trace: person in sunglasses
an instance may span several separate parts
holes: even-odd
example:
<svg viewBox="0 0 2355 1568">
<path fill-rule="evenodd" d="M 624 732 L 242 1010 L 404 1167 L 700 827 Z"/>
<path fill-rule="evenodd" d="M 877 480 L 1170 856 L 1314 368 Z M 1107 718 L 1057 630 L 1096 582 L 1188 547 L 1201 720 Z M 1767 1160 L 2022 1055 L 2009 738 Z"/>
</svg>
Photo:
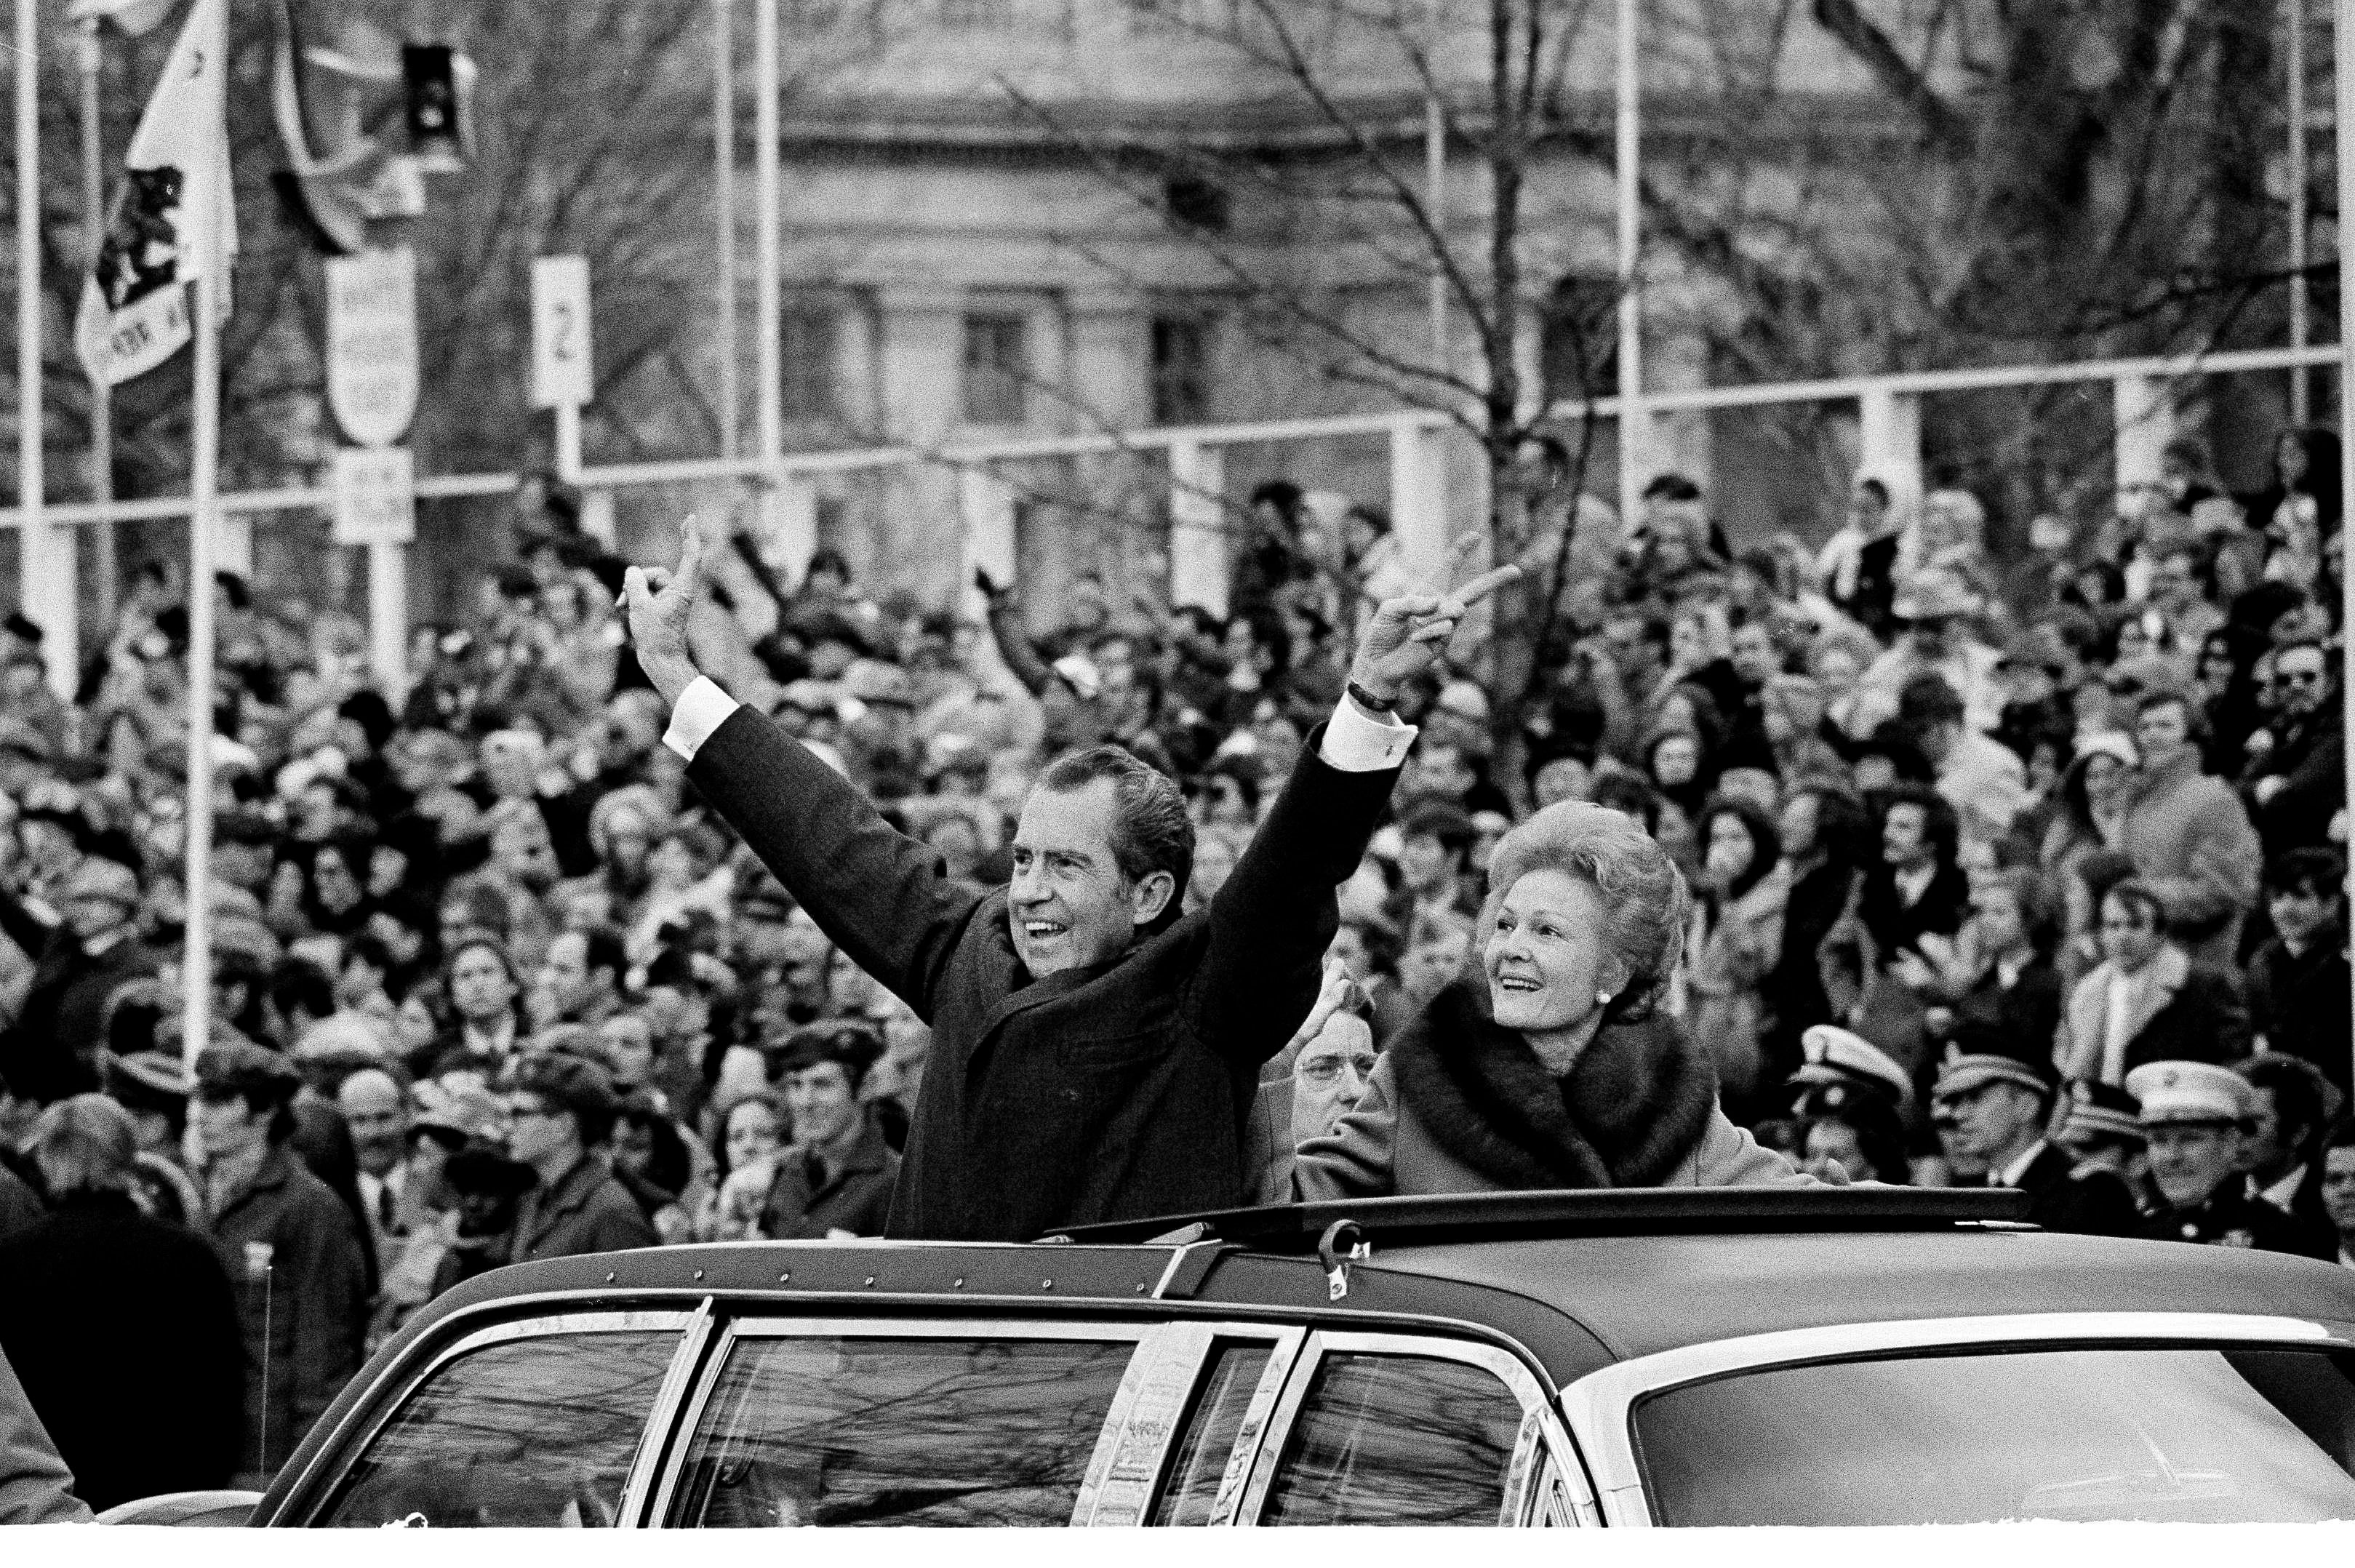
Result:
<svg viewBox="0 0 2355 1568">
<path fill-rule="evenodd" d="M 2343 713 L 2337 696 L 2338 682 L 2323 646 L 2303 640 L 2276 649 L 2273 671 L 2279 708 L 2275 721 L 2276 743 L 2253 762 L 2242 787 L 2269 859 L 2328 842 L 2330 821 L 2346 805 Z"/>
</svg>

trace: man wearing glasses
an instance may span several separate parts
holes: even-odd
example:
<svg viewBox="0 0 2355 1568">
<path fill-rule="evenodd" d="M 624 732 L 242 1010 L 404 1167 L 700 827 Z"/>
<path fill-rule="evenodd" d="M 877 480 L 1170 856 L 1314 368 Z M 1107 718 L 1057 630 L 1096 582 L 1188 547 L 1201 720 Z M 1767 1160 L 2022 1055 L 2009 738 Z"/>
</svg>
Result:
<svg viewBox="0 0 2355 1568">
<path fill-rule="evenodd" d="M 2293 849 L 2326 844 L 2332 817 L 2346 806 L 2343 717 L 2337 697 L 2337 685 L 2324 649 L 2314 642 L 2297 642 L 2276 650 L 2273 665 L 2279 702 L 2278 742 L 2252 763 L 2243 789 L 2269 859 Z"/>
<path fill-rule="evenodd" d="M 658 1235 L 636 1202 L 614 1176 L 603 1155 L 591 1150 L 607 1142 L 619 1105 L 603 1068 L 559 1051 L 529 1058 L 517 1071 L 505 1105 L 510 1122 L 507 1138 L 509 1157 L 531 1168 L 538 1179 L 517 1215 L 512 1261 L 520 1262 L 656 1245 Z"/>
</svg>

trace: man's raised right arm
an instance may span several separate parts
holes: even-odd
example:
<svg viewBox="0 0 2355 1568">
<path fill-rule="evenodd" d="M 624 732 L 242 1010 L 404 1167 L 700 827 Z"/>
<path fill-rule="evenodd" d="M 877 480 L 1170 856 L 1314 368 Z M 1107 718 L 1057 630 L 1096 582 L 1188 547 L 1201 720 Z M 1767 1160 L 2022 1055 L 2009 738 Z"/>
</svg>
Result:
<svg viewBox="0 0 2355 1568">
<path fill-rule="evenodd" d="M 700 584 L 703 542 L 688 519 L 677 571 L 631 568 L 623 595 L 642 667 L 672 710 L 664 743 L 687 762 L 689 779 L 824 930 L 858 965 L 930 1020 L 933 990 L 949 955 L 983 895 L 947 878 L 938 852 L 894 830 L 862 793 L 809 750 L 696 670 L 685 639 L 686 618 Z"/>
</svg>

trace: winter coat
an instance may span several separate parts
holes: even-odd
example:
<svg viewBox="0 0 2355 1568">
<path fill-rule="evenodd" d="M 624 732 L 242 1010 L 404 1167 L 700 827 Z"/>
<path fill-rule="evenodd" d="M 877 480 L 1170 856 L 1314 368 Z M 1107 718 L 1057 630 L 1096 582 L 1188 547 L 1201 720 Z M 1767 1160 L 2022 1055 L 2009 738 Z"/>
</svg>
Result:
<svg viewBox="0 0 2355 1568">
<path fill-rule="evenodd" d="M 1238 1206 L 1243 1200 L 1243 1136 L 1260 1065 L 1284 1047 L 1313 1005 L 1337 912 L 1334 889 L 1357 868 L 1395 781 L 1395 770 L 1341 772 L 1321 759 L 1319 728 L 1230 879 L 1207 908 L 1156 926 L 1106 964 L 1032 978 L 1012 945 L 1006 889 L 985 891 L 943 876 L 938 852 L 891 829 L 864 795 L 757 713 L 740 707 L 698 749 L 687 776 L 850 958 L 907 1003 L 932 1033 L 886 1233 L 893 1237 L 1025 1241 L 1073 1225 Z"/>
<path fill-rule="evenodd" d="M 368 1317 L 364 1240 L 349 1210 L 284 1144 L 272 1144 L 250 1180 L 221 1200 L 209 1220 L 213 1250 L 236 1293 L 245 1349 L 245 1421 L 240 1473 L 268 1476 L 289 1456 L 361 1363 Z"/>
<path fill-rule="evenodd" d="M 2350 965 L 2344 937 L 2335 925 L 2316 933 L 2303 955 L 2292 955 L 2278 936 L 2269 940 L 2254 954 L 2247 967 L 2247 997 L 2254 1029 L 2264 1037 L 2270 1051 L 2302 1058 L 2316 1066 L 2344 1093 L 2350 1093 L 2350 1040 L 2355 1040 L 2355 1019 L 2351 1019 Z"/>
<path fill-rule="evenodd" d="M 2182 1061 L 2227 1063 L 2247 1055 L 2254 1040 L 2248 1013 L 2231 975 L 2190 960 L 2181 949 L 2169 946 L 2151 959 L 2145 987 L 2128 1017 L 2129 1036 L 2115 1079 L 2104 1073 L 2108 986 L 2115 965 L 2105 961 L 2079 981 L 2067 1004 L 2053 1058 L 2063 1078 L 2122 1082 L 2125 1073 L 2150 1061 Z"/>
<path fill-rule="evenodd" d="M 550 1188 L 535 1188 L 525 1195 L 517 1211 L 510 1261 L 520 1262 L 655 1246 L 660 1239 L 638 1202 L 616 1178 L 602 1155 L 585 1154 Z"/>
<path fill-rule="evenodd" d="M 74 1473 L 76 1493 L 96 1509 L 161 1493 L 225 1488 L 239 1470 L 245 1369 L 241 1328 L 231 1285 L 210 1245 L 189 1231 L 146 1217 L 124 1193 L 70 1195 L 42 1222 L 0 1249 L 0 1340 L 49 1434 Z"/>
<path fill-rule="evenodd" d="M 2030 1196 L 2027 1221 L 2052 1232 L 2129 1237 L 2139 1232 L 2145 1221 L 2123 1178 L 2097 1166 L 2081 1165 L 2058 1147 L 2048 1144 L 2041 1147 L 2019 1179 L 2019 1188 Z"/>
<path fill-rule="evenodd" d="M 1671 1019 L 1604 1026 L 1563 1080 L 1552 1075 L 1519 1035 L 1494 1022 L 1483 982 L 1460 981 L 1443 991 L 1379 1060 L 1364 1095 L 1330 1135 L 1303 1142 L 1296 1154 L 1294 1188 L 1298 1200 L 1536 1189 L 1811 1184 L 1778 1156 L 1762 1147 L 1719 1110 L 1715 1076 L 1709 1059 Z"/>
<path fill-rule="evenodd" d="M 45 1104 L 101 1088 L 97 1058 L 105 1042 L 107 1005 L 119 987 L 154 973 L 155 962 L 131 930 L 122 931 L 97 955 L 89 954 L 82 941 L 64 925 L 45 923 L 15 897 L 0 892 L 0 928 L 35 960 L 34 973 L 15 1022 L 0 1032 L 0 1074 L 17 1095 Z"/>
<path fill-rule="evenodd" d="M 2243 783 L 2268 859 L 2295 848 L 2327 845 L 2331 818 L 2346 805 L 2343 713 L 2339 695 L 2335 691 L 2315 713 L 2287 727 L 2276 747 L 2250 764 Z M 2285 785 L 2262 805 L 2255 804 L 2254 784 L 2267 775 L 2285 779 Z"/>
<path fill-rule="evenodd" d="M 2190 749 L 2143 777 L 2126 809 L 2118 847 L 2133 860 L 2137 877 L 2151 885 L 2164 904 L 2169 934 L 2200 962 L 2222 965 L 2234 962 L 2243 914 L 2255 904 L 2264 851 L 2240 799 L 2226 783 L 2202 773 L 2198 752 Z"/>
<path fill-rule="evenodd" d="M 1762 1075 L 1764 983 L 1780 953 L 1784 918 L 1791 884 L 1788 867 L 1779 862 L 1748 890 L 1720 907 L 1712 923 L 1695 924 L 1700 939 L 1688 947 L 1686 1025 L 1693 1040 L 1706 1052 L 1726 1096 L 1743 1103 L 1758 1089 Z"/>
<path fill-rule="evenodd" d="M 819 1178 L 806 1150 L 782 1150 L 775 1159 L 776 1174 L 762 1207 L 759 1226 L 761 1234 L 774 1239 L 822 1239 L 836 1229 L 864 1237 L 882 1234 L 900 1165 L 871 1115 L 865 1118 L 859 1135 L 840 1167 Z"/>
</svg>

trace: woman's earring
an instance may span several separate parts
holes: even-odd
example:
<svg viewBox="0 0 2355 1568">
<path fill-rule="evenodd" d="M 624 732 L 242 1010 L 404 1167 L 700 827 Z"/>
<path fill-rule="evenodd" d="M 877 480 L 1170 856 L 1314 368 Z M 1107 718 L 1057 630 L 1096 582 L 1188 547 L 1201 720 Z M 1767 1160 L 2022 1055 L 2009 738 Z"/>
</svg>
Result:
<svg viewBox="0 0 2355 1568">
<path fill-rule="evenodd" d="M 1614 993 L 1604 989 L 1599 989 L 1596 993 L 1596 1002 L 1598 1007 L 1607 1007 L 1614 999 Z"/>
</svg>

